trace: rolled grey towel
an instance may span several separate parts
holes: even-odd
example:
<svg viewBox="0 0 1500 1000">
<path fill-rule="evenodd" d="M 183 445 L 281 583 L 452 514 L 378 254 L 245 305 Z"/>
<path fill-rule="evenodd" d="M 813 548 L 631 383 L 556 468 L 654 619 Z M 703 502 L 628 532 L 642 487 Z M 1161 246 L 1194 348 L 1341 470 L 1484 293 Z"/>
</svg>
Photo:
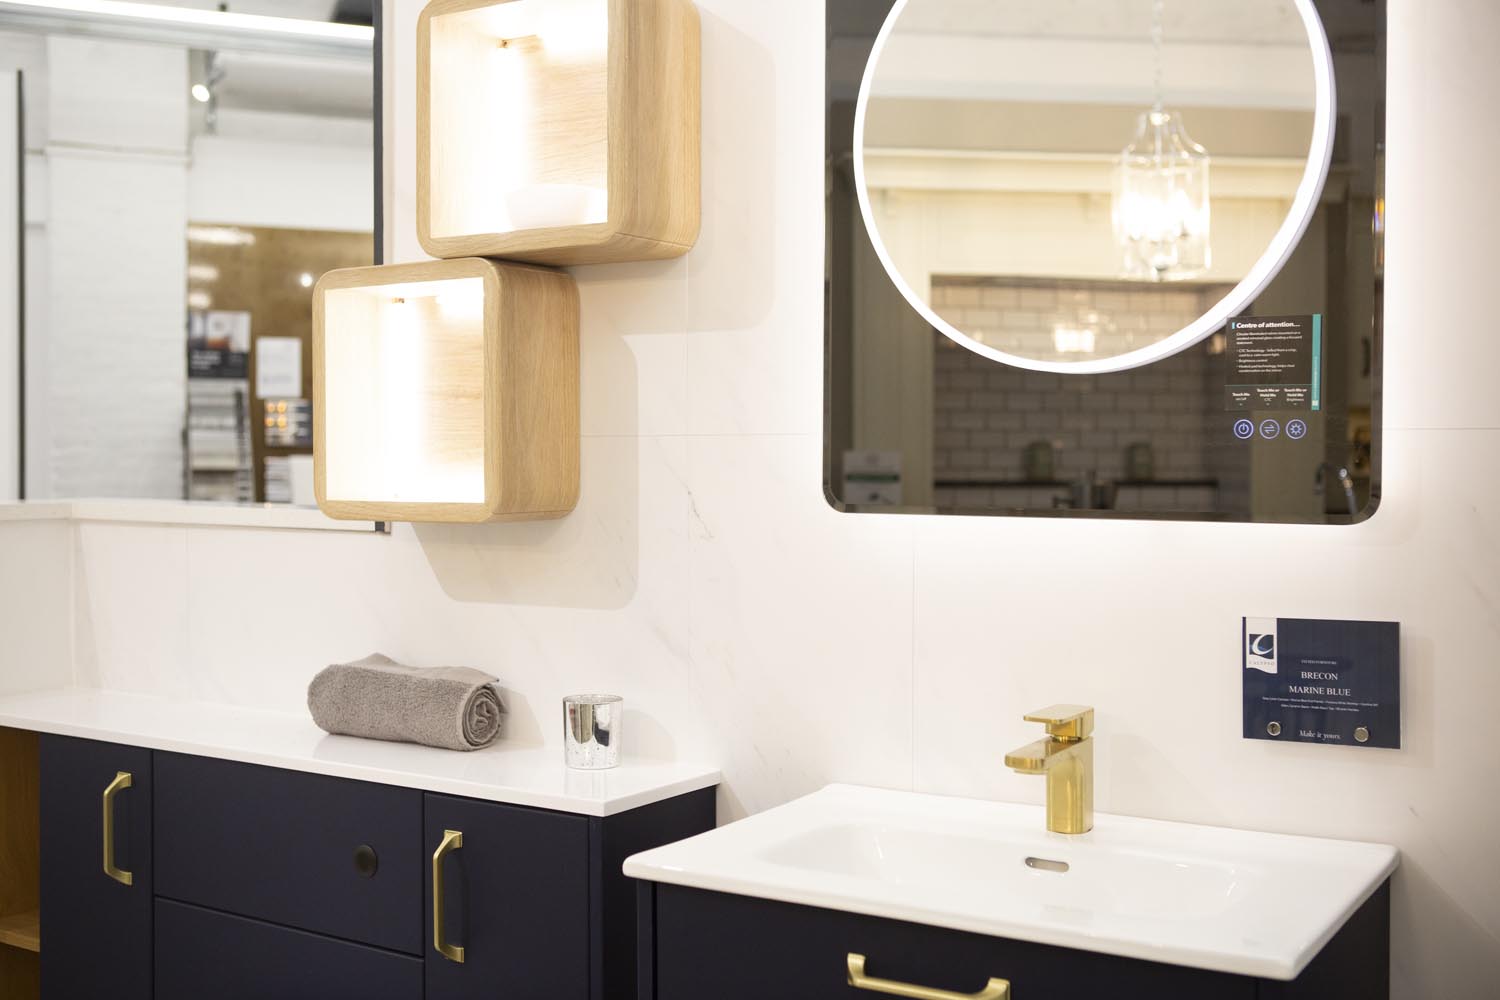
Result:
<svg viewBox="0 0 1500 1000">
<path fill-rule="evenodd" d="M 491 676 L 467 667 L 416 668 L 400 664 L 381 654 L 373 654 L 359 661 L 328 666 L 314 677 L 308 688 L 308 707 L 317 726 L 330 733 L 393 741 L 409 742 L 462 751 L 478 749 L 492 743 L 500 733 L 502 707 Z"/>
</svg>

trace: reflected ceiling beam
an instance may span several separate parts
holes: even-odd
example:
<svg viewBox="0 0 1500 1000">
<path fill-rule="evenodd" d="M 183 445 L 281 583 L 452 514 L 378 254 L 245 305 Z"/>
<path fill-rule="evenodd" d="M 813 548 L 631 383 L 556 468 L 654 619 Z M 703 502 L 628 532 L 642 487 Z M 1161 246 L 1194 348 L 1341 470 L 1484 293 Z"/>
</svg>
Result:
<svg viewBox="0 0 1500 1000">
<path fill-rule="evenodd" d="M 1117 157 L 1135 132 L 1143 105 L 881 98 L 870 103 L 863 138 L 867 146 L 962 150 L 981 152 L 1099 153 Z M 1183 112 L 1183 120 L 1192 136 L 1219 157 L 1295 158 L 1305 162 L 1315 125 L 1311 112 L 1200 106 Z"/>
<path fill-rule="evenodd" d="M 310 114 L 364 119 L 368 121 L 372 112 L 372 65 L 367 62 L 345 59 L 314 58 L 300 55 L 219 50 L 223 75 L 214 88 L 221 109 Z"/>
<path fill-rule="evenodd" d="M 879 97 L 1132 104 L 1149 107 L 1154 99 L 1153 46 L 1143 42 L 909 34 L 892 34 L 881 56 L 872 94 Z M 1315 101 L 1313 63 L 1308 47 L 1192 43 L 1170 44 L 1162 51 L 1166 101 L 1169 106 L 1212 106 L 1311 111 Z"/>
<path fill-rule="evenodd" d="M 108 0 L 0 0 L 0 20 L 8 28 L 28 29 L 41 32 L 170 44 L 197 49 L 279 53 L 371 61 L 374 29 L 364 26 Z"/>
<path fill-rule="evenodd" d="M 947 150 L 884 149 L 866 148 L 865 176 L 871 190 L 889 190 L 1023 194 L 1082 194 L 1106 197 L 1114 191 L 1118 156 L 1074 153 L 958 152 Z M 1213 164 L 1213 197 L 1267 200 L 1291 202 L 1306 166 L 1305 159 L 1215 157 Z"/>
</svg>

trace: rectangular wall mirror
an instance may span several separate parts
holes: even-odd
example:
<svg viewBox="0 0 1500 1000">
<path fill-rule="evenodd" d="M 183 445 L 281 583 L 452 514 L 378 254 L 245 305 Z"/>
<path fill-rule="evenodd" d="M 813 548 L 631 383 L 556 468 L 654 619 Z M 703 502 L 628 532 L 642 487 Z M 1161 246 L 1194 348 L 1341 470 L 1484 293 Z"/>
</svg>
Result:
<svg viewBox="0 0 1500 1000">
<path fill-rule="evenodd" d="M 826 494 L 842 512 L 1070 516 L 1350 525 L 1372 516 L 1379 503 L 1384 210 L 1385 0 L 1023 0 L 827 0 Z"/>
<path fill-rule="evenodd" d="M 378 0 L 255 0 L 184 22 L 180 5 L 145 5 L 129 16 L 62 1 L 10 16 L 0 30 L 0 160 L 19 169 L 0 171 L 0 197 L 21 212 L 0 211 L 0 307 L 19 322 L 0 327 L 0 465 L 0 502 L 95 499 L 172 501 L 260 508 L 313 508 L 311 326 L 313 285 L 325 270 L 376 263 L 379 251 Z"/>
</svg>

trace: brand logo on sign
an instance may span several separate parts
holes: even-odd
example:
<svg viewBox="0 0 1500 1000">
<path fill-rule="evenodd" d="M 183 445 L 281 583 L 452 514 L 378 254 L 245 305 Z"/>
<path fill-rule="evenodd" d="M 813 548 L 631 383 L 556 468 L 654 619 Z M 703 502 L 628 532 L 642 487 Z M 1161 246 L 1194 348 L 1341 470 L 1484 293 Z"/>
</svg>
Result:
<svg viewBox="0 0 1500 1000">
<path fill-rule="evenodd" d="M 1245 623 L 1245 644 L 1244 657 L 1246 669 L 1254 669 L 1273 674 L 1277 673 L 1276 619 L 1247 619 Z"/>
</svg>

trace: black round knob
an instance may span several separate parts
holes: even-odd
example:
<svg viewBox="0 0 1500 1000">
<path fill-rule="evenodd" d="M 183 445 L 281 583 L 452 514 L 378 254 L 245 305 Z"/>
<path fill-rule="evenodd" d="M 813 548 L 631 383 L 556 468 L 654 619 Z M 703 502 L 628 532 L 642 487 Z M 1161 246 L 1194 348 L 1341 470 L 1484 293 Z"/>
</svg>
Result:
<svg viewBox="0 0 1500 1000">
<path fill-rule="evenodd" d="M 368 845 L 361 845 L 354 851 L 354 863 L 356 871 L 365 878 L 371 878 L 377 873 L 379 861 L 374 849 Z"/>
</svg>

